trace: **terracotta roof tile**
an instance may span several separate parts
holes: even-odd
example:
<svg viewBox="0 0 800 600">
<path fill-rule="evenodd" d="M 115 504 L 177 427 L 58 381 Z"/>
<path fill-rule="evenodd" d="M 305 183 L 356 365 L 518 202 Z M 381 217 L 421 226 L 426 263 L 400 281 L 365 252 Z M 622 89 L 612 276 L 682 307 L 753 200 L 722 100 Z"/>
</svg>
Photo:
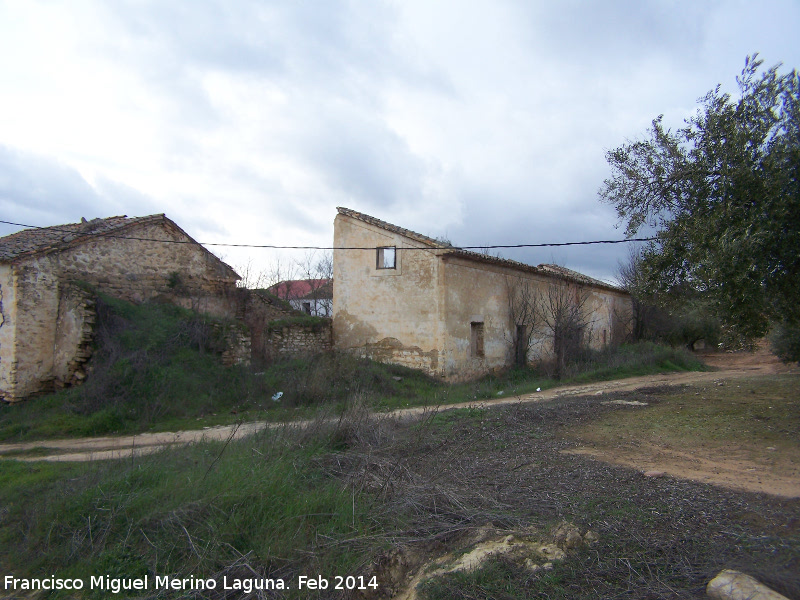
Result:
<svg viewBox="0 0 800 600">
<path fill-rule="evenodd" d="M 311 297 L 315 299 L 328 298 L 332 298 L 332 292 L 331 279 L 320 279 L 287 280 L 274 285 L 267 289 L 268 292 L 280 298 L 288 300 L 296 300 Z"/>
</svg>

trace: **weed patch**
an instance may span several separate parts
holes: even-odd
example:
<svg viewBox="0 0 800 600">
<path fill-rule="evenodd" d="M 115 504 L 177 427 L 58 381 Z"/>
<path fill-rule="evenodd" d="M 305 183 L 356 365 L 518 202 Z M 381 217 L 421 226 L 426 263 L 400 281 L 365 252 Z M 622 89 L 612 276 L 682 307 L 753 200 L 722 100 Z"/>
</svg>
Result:
<svg viewBox="0 0 800 600">
<path fill-rule="evenodd" d="M 580 362 L 567 364 L 568 378 L 557 382 L 548 378 L 546 364 L 537 368 L 517 367 L 470 382 L 452 385 L 405 367 L 378 363 L 345 353 L 333 352 L 308 357 L 283 359 L 257 369 L 240 366 L 222 366 L 220 354 L 225 349 L 225 331 L 237 324 L 220 322 L 169 304 L 152 303 L 137 305 L 101 296 L 97 302 L 96 345 L 85 384 L 45 396 L 32 398 L 15 405 L 0 405 L 0 440 L 9 441 L 192 429 L 247 420 L 288 420 L 313 417 L 316 407 L 325 406 L 341 413 L 351 397 L 359 397 L 377 411 L 412 406 L 435 406 L 529 393 L 559 384 L 647 374 L 669 370 L 702 369 L 702 365 L 686 352 L 645 343 L 585 354 Z"/>
</svg>

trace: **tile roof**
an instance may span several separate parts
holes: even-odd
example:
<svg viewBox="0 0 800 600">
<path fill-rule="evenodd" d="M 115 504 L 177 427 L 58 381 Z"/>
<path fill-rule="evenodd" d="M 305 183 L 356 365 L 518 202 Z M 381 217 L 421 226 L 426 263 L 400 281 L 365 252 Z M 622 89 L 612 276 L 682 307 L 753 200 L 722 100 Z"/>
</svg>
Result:
<svg viewBox="0 0 800 600">
<path fill-rule="evenodd" d="M 10 262 L 26 256 L 64 249 L 84 242 L 95 236 L 118 232 L 132 225 L 162 220 L 166 217 L 162 214 L 130 218 L 126 216 L 117 216 L 101 219 L 48 227 L 26 229 L 0 238 L 0 262 Z"/>
<path fill-rule="evenodd" d="M 140 217 L 117 216 L 106 218 L 98 218 L 87 221 L 47 227 L 26 229 L 0 238 L 0 263 L 14 262 L 34 255 L 60 251 L 79 245 L 99 236 L 115 236 L 136 238 L 135 234 L 127 233 L 131 229 L 144 224 L 157 223 L 164 223 L 175 229 L 187 238 L 187 242 L 195 244 L 219 263 L 227 277 L 239 280 L 239 276 L 232 267 L 221 260 L 197 242 L 163 213 Z"/>
<path fill-rule="evenodd" d="M 616 286 L 590 277 L 566 268 L 550 264 L 542 264 L 535 266 L 513 260 L 501 258 L 452 246 L 415 232 L 397 226 L 354 210 L 342 207 L 337 207 L 339 214 L 351 217 L 376 226 L 388 231 L 402 235 L 431 247 L 444 250 L 444 256 L 452 256 L 474 261 L 501 266 L 545 276 L 555 277 L 582 284 L 589 285 L 619 292 L 625 292 Z"/>
<path fill-rule="evenodd" d="M 320 278 L 322 279 L 314 279 L 292 280 L 283 281 L 268 288 L 268 292 L 280 298 L 288 300 L 296 300 L 310 298 L 315 299 L 332 298 L 332 290 L 331 279 Z"/>
</svg>

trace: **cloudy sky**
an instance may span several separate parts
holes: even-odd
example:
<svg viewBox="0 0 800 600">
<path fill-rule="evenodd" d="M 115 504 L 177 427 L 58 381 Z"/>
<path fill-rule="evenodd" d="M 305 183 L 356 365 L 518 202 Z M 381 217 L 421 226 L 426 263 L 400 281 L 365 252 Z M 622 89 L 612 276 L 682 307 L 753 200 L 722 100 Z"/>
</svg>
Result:
<svg viewBox="0 0 800 600">
<path fill-rule="evenodd" d="M 608 173 L 604 152 L 642 134 L 652 119 L 663 112 L 667 123 L 677 127 L 696 108 L 696 100 L 718 84 L 732 93 L 746 55 L 757 51 L 769 66 L 782 61 L 786 69 L 800 66 L 800 3 L 796 0 L 602 0 L 273 0 L 0 0 L 0 220 L 43 226 L 122 214 L 137 216 L 164 212 L 200 242 L 331 246 L 335 206 L 345 206 L 461 246 L 622 239 L 613 208 L 598 203 L 597 191 Z M 553 262 L 610 280 L 626 249 L 622 246 L 503 251 L 505 257 L 532 263 Z M 229 264 L 265 268 L 284 252 L 213 247 Z M 1 224 L 2 236 L 21 228 Z"/>
</svg>

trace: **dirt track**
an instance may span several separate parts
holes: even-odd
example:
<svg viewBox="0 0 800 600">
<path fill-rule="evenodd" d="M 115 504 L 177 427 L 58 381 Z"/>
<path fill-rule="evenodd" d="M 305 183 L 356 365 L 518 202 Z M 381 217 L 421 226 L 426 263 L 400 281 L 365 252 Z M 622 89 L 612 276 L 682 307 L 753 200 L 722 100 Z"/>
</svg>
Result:
<svg viewBox="0 0 800 600">
<path fill-rule="evenodd" d="M 8 458 L 24 461 L 55 461 L 72 462 L 124 458 L 151 453 L 168 446 L 208 440 L 221 441 L 246 437 L 266 428 L 284 425 L 261 421 L 248 423 L 177 432 L 146 433 L 127 436 L 50 440 L 4 444 L 0 444 L 0 456 L 11 454 Z M 489 407 L 540 402 L 564 397 L 598 395 L 656 387 L 694 384 L 761 375 L 794 372 L 763 348 L 754 353 L 714 353 L 702 355 L 704 362 L 719 370 L 708 372 L 688 372 L 653 375 L 579 385 L 564 386 L 522 396 L 513 396 L 481 401 L 448 405 L 442 409 L 462 408 L 478 406 Z M 422 414 L 426 409 L 422 407 L 394 410 L 388 415 L 400 417 Z M 38 452 L 37 456 L 24 455 L 31 451 Z"/>
</svg>

